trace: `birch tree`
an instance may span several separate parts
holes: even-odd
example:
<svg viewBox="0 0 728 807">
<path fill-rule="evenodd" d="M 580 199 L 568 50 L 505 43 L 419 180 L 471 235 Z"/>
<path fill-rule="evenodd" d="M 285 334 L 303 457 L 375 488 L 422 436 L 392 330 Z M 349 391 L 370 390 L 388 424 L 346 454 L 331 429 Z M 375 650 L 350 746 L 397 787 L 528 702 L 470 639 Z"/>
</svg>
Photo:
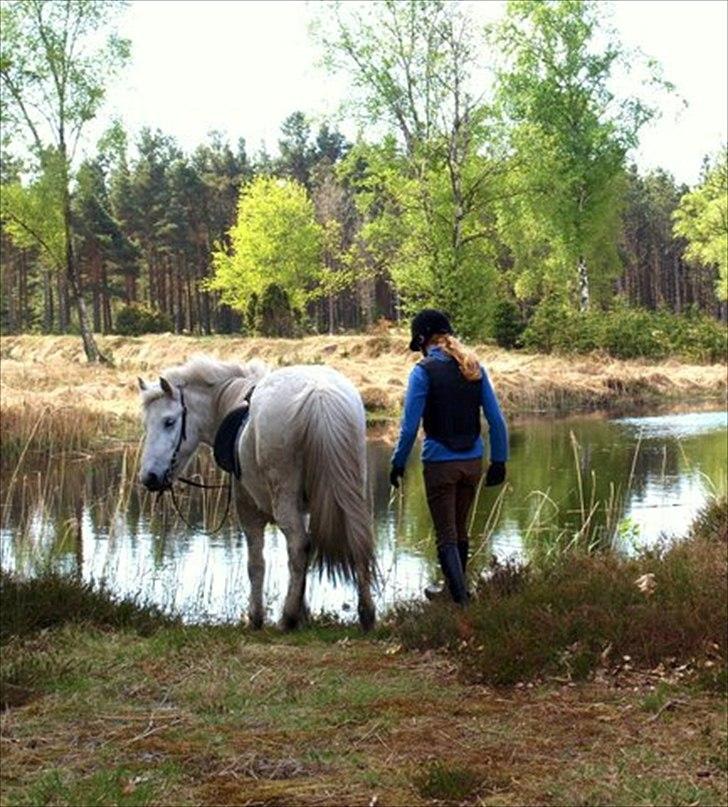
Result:
<svg viewBox="0 0 728 807">
<path fill-rule="evenodd" d="M 0 10 L 3 35 L 0 51 L 0 78 L 2 89 L 2 113 L 4 125 L 23 137 L 28 146 L 36 170 L 43 174 L 50 159 L 57 163 L 60 174 L 60 201 L 64 243 L 64 269 L 75 304 L 86 356 L 91 363 L 101 358 L 90 327 L 75 255 L 71 200 L 74 156 L 86 124 L 95 117 L 103 101 L 106 86 L 128 59 L 130 45 L 113 32 L 111 24 L 125 3 L 102 0 L 8 0 Z"/>
<path fill-rule="evenodd" d="M 603 23 L 599 4 L 574 0 L 521 0 L 508 3 L 504 18 L 490 29 L 490 40 L 505 57 L 498 74 L 498 101 L 509 128 L 512 151 L 519 156 L 519 183 L 531 193 L 519 197 L 509 242 L 531 272 L 539 252 L 546 270 L 538 279 L 548 286 L 565 285 L 576 290 L 580 310 L 587 310 L 595 281 L 605 284 L 620 269 L 617 248 L 626 154 L 637 144 L 640 129 L 657 113 L 653 107 L 632 96 L 618 97 L 612 89 L 613 76 L 629 55 Z M 670 89 L 654 63 L 645 63 L 646 82 Z"/>
</svg>

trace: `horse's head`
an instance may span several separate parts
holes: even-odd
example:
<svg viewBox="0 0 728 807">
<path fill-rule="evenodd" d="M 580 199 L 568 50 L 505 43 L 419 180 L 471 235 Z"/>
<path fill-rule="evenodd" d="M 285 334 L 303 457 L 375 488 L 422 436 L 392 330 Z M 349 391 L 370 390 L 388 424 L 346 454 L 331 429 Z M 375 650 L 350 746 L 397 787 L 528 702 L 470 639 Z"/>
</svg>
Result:
<svg viewBox="0 0 728 807">
<path fill-rule="evenodd" d="M 161 376 L 158 384 L 147 384 L 140 377 L 139 382 L 143 405 L 143 415 L 146 434 L 144 451 L 141 463 L 139 479 L 149 491 L 162 491 L 168 489 L 193 455 L 199 443 L 199 436 L 194 418 L 189 417 L 184 391 L 181 386 L 174 386 Z"/>
</svg>

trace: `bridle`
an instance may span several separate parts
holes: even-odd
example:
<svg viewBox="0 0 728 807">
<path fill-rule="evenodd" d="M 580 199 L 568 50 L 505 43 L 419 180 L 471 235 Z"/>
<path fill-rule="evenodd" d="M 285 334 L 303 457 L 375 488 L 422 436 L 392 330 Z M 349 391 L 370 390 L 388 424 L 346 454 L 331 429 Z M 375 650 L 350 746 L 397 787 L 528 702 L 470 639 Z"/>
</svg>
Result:
<svg viewBox="0 0 728 807">
<path fill-rule="evenodd" d="M 215 534 L 221 530 L 227 518 L 232 497 L 233 478 L 231 474 L 227 484 L 219 485 L 210 485 L 180 476 L 177 480 L 190 486 L 205 489 L 216 489 L 227 488 L 227 495 L 224 513 L 219 523 L 209 534 Z M 170 461 L 169 472 L 171 476 L 177 461 L 178 454 L 183 443 L 187 438 L 187 409 L 182 386 L 177 386 L 180 398 L 181 410 L 181 421 L 178 439 Z M 167 489 L 170 491 L 172 501 L 177 514 L 189 529 L 195 529 L 195 526 L 188 521 L 183 514 L 176 498 L 173 480 L 168 488 L 164 488 L 158 492 L 158 500 Z"/>
<path fill-rule="evenodd" d="M 181 424 L 177 443 L 171 457 L 169 469 L 170 475 L 176 464 L 178 454 L 183 442 L 186 440 L 186 436 L 187 408 L 184 397 L 183 388 L 179 385 L 177 388 L 180 396 L 181 412 Z"/>
</svg>

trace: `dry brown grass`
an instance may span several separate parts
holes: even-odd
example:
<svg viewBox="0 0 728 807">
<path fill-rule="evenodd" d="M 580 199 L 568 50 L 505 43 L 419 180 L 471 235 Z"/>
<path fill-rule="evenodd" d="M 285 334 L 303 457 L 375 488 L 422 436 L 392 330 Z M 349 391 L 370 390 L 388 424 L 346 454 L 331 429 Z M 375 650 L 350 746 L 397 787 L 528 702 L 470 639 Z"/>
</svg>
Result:
<svg viewBox="0 0 728 807">
<path fill-rule="evenodd" d="M 76 337 L 11 336 L 0 338 L 2 407 L 32 405 L 35 409 L 73 407 L 133 418 L 138 410 L 136 375 L 153 377 L 165 367 L 182 362 L 195 353 L 207 353 L 222 359 L 244 361 L 258 356 L 274 366 L 302 363 L 326 363 L 345 373 L 360 389 L 370 413 L 396 415 L 403 398 L 407 376 L 417 357 L 408 351 L 406 335 L 394 332 L 355 336 L 318 336 L 297 340 L 249 338 L 227 336 L 195 337 L 152 335 L 137 338 L 99 337 L 102 352 L 113 357 L 114 366 L 90 366 L 84 361 L 80 339 Z M 661 362 L 621 361 L 602 356 L 570 358 L 510 352 L 488 346 L 477 346 L 477 350 L 490 375 L 506 412 L 563 411 L 570 409 L 594 409 L 701 398 L 726 399 L 726 369 L 724 365 L 690 365 L 671 360 Z"/>
</svg>

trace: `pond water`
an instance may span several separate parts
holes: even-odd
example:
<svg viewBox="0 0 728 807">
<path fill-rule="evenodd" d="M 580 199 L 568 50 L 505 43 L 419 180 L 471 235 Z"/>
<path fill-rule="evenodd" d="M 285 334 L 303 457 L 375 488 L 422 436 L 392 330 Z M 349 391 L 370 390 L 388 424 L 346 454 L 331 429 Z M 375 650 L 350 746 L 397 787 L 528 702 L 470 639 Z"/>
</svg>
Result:
<svg viewBox="0 0 728 807">
<path fill-rule="evenodd" d="M 628 552 L 685 534 L 693 518 L 711 494 L 726 490 L 727 420 L 726 412 L 697 412 L 647 417 L 607 418 L 599 415 L 521 420 L 511 424 L 511 455 L 506 488 L 481 489 L 471 526 L 475 573 L 486 567 L 492 557 L 538 560 L 542 554 L 575 539 L 591 545 L 612 545 L 619 551 Z M 136 447 L 92 457 L 26 457 L 21 467 L 2 472 L 1 568 L 31 574 L 48 566 L 98 581 L 103 579 L 113 592 L 132 594 L 182 613 L 187 620 L 238 620 L 246 610 L 248 592 L 246 545 L 230 517 L 224 529 L 214 535 L 203 525 L 215 525 L 224 507 L 224 493 L 194 491 L 180 495 L 181 506 L 194 529 L 184 526 L 166 499 L 158 503 L 135 483 Z M 390 447 L 374 440 L 369 445 L 369 465 L 379 565 L 384 579 L 376 598 L 379 612 L 399 601 L 421 596 L 422 588 L 437 575 L 433 538 L 418 456 L 411 457 L 401 494 L 393 495 L 388 482 Z M 279 616 L 288 576 L 285 539 L 273 526 L 266 536 L 266 603 L 271 621 Z M 312 613 L 327 612 L 354 619 L 356 611 L 353 589 L 334 585 L 312 573 L 307 589 Z M 209 480 L 217 474 L 204 455 L 196 468 Z"/>
</svg>

